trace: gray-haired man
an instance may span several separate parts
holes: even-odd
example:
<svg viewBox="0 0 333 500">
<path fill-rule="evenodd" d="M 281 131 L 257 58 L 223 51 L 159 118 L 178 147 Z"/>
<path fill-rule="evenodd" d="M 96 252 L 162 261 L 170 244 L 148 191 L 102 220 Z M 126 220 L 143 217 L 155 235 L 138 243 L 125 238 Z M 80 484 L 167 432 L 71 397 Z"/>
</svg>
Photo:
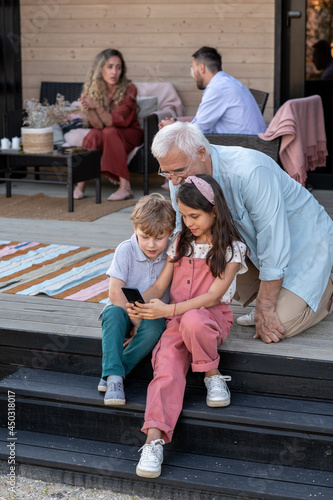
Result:
<svg viewBox="0 0 333 500">
<path fill-rule="evenodd" d="M 333 261 L 333 222 L 324 209 L 305 188 L 291 178 L 269 157 L 262 153 L 250 149 L 210 145 L 198 128 L 190 123 L 179 122 L 161 129 L 155 136 L 151 151 L 160 163 L 160 174 L 169 179 L 171 199 L 177 214 L 177 230 L 181 221 L 175 198 L 177 187 L 187 176 L 202 173 L 210 174 L 218 181 L 223 191 L 235 222 L 250 250 L 251 270 L 237 279 L 237 298 L 243 306 L 256 299 L 255 322 L 256 328 L 256 337 L 267 343 L 279 341 L 297 334 L 322 320 L 332 310 L 333 284 L 330 277 Z"/>
</svg>

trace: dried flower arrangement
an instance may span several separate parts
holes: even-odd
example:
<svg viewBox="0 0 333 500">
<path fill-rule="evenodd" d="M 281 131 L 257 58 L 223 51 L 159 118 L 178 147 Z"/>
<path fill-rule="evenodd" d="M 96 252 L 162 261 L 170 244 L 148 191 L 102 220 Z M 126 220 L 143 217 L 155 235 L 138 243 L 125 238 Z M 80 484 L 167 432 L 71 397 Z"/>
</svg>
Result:
<svg viewBox="0 0 333 500">
<path fill-rule="evenodd" d="M 30 128 L 42 128 L 49 127 L 56 123 L 63 124 L 68 120 L 69 108 L 70 104 L 59 92 L 56 97 L 56 101 L 54 105 L 49 105 L 46 99 L 42 104 L 35 98 L 24 100 L 26 115 L 23 120 L 23 126 L 26 126 Z"/>
</svg>

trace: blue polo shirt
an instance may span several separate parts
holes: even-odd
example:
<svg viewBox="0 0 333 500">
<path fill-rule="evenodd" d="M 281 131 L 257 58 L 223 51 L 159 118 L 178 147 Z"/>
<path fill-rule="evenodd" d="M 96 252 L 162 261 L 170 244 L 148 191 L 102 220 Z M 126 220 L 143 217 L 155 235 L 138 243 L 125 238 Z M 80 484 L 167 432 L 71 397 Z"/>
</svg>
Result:
<svg viewBox="0 0 333 500">
<path fill-rule="evenodd" d="M 286 173 L 269 156 L 257 151 L 240 147 L 212 146 L 212 156 L 213 176 L 221 187 L 236 225 L 250 250 L 250 259 L 258 269 L 260 280 L 267 281 L 283 279 L 283 287 L 301 297 L 315 312 L 327 285 L 333 262 L 333 222 L 324 209 L 308 191 Z M 170 183 L 170 193 L 174 208 L 178 207 L 175 202 L 176 187 Z M 180 229 L 180 215 L 177 211 L 177 229 Z"/>
</svg>

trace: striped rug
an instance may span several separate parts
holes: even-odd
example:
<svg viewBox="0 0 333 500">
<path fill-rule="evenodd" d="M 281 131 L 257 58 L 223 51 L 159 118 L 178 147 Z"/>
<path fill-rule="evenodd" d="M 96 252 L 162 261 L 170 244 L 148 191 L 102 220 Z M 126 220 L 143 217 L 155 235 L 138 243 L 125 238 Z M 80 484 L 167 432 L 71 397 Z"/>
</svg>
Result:
<svg viewBox="0 0 333 500">
<path fill-rule="evenodd" d="M 105 274 L 110 264 L 114 254 L 114 249 L 103 250 L 95 248 L 52 244 L 46 244 L 35 242 L 18 242 L 0 241 L 0 293 L 27 295 L 45 294 L 53 298 L 103 303 L 107 302 L 109 278 Z"/>
</svg>

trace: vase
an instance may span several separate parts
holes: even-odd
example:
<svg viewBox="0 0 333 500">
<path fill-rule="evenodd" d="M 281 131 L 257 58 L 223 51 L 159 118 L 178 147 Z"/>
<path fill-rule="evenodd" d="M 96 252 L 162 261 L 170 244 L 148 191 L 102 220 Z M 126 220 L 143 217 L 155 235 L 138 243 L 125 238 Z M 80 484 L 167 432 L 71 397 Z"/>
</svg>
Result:
<svg viewBox="0 0 333 500">
<path fill-rule="evenodd" d="M 53 127 L 38 128 L 22 127 L 21 130 L 22 143 L 23 147 L 23 152 L 29 154 L 45 154 L 52 153 L 54 148 L 53 139 Z"/>
</svg>

